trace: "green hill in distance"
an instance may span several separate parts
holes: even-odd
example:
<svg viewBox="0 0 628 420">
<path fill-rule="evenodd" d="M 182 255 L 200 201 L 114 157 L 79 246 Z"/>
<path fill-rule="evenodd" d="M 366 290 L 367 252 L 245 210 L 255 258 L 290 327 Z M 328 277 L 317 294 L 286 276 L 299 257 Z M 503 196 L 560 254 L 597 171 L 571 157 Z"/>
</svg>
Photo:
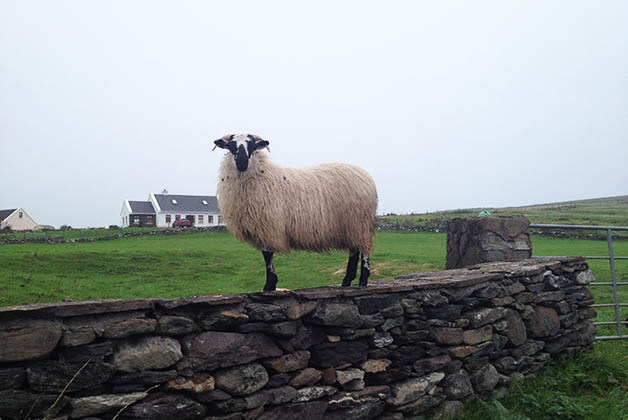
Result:
<svg viewBox="0 0 628 420">
<path fill-rule="evenodd" d="M 614 226 L 628 226 L 628 195 L 620 196 L 532 205 L 517 207 L 511 207 L 495 208 L 491 207 L 451 210 L 420 214 L 397 215 L 393 214 L 378 216 L 377 221 L 379 225 L 399 225 L 445 229 L 447 220 L 460 217 L 470 217 L 477 216 L 480 211 L 487 210 L 493 215 L 498 216 L 525 215 L 532 223 L 543 224 L 556 224 Z"/>
</svg>

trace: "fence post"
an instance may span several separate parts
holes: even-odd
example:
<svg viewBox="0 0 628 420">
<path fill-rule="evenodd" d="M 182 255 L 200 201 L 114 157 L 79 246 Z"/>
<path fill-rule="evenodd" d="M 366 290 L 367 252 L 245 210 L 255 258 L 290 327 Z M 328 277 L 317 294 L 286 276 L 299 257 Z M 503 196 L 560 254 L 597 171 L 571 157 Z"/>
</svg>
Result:
<svg viewBox="0 0 628 420">
<path fill-rule="evenodd" d="M 619 302 L 615 270 L 614 257 L 612 237 L 612 233 L 611 229 L 607 229 L 607 237 L 609 253 L 609 259 L 613 292 L 614 304 L 615 317 L 617 330 L 617 335 L 621 337 L 622 335 L 622 327 L 619 312 Z"/>
</svg>

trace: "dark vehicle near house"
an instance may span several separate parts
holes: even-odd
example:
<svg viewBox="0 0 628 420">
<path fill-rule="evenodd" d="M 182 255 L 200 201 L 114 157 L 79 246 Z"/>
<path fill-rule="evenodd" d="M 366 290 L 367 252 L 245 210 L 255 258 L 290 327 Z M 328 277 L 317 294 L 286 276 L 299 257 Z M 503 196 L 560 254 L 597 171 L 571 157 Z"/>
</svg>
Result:
<svg viewBox="0 0 628 420">
<path fill-rule="evenodd" d="M 178 219 L 180 220 L 175 220 L 172 225 L 173 228 L 182 227 L 192 227 L 192 223 L 190 220 L 186 219 Z"/>
</svg>

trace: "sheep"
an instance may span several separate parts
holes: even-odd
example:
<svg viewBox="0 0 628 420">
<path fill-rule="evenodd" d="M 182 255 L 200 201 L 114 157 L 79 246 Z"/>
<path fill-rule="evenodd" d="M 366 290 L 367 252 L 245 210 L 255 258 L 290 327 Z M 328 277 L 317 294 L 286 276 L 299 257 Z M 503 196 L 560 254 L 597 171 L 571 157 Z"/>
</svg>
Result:
<svg viewBox="0 0 628 420">
<path fill-rule="evenodd" d="M 278 280 L 273 263 L 274 252 L 286 253 L 292 250 L 323 252 L 333 249 L 345 250 L 350 253 L 342 286 L 348 287 L 356 277 L 358 257 L 361 261 L 359 285 L 366 286 L 370 275 L 370 256 L 372 252 L 377 202 L 377 193 L 374 181 L 367 172 L 356 166 L 340 163 L 328 163 L 301 169 L 282 167 L 271 162 L 263 149 L 268 149 L 269 142 L 256 135 L 226 135 L 214 142 L 216 147 L 228 150 L 221 164 L 217 192 L 220 211 L 228 229 L 235 237 L 261 251 L 266 265 L 266 282 L 263 291 L 274 291 Z"/>
</svg>

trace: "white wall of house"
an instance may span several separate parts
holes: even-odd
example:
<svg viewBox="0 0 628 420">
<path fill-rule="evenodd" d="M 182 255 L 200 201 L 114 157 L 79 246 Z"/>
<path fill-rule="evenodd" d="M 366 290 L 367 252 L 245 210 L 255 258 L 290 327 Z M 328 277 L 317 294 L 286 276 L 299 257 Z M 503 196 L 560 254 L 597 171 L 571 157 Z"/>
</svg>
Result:
<svg viewBox="0 0 628 420">
<path fill-rule="evenodd" d="M 128 227 L 129 225 L 129 216 L 131 213 L 131 209 L 130 204 L 128 200 L 124 200 L 123 205 L 120 216 L 122 221 L 121 224 L 122 227 Z"/>
<path fill-rule="evenodd" d="M 0 229 L 9 226 L 12 230 L 16 231 L 29 230 L 38 230 L 38 225 L 22 208 L 18 208 L 18 209 L 1 222 L 0 223 Z"/>
<path fill-rule="evenodd" d="M 156 220 L 157 226 L 161 228 L 172 227 L 172 223 L 176 220 L 178 215 L 180 219 L 184 219 L 190 215 L 194 216 L 194 225 L 198 227 L 208 227 L 213 226 L 224 225 L 221 219 L 219 214 L 211 213 L 194 213 L 196 212 L 188 213 L 185 212 L 181 213 L 171 213 L 166 212 L 157 214 Z M 167 216 L 170 216 L 170 222 L 167 222 Z"/>
<path fill-rule="evenodd" d="M 166 222 L 166 215 L 164 214 L 159 213 L 157 214 L 156 215 L 156 223 L 157 227 L 161 228 L 170 227 L 172 226 L 172 223 L 168 224 Z M 171 219 L 174 221 L 174 218 Z"/>
</svg>

